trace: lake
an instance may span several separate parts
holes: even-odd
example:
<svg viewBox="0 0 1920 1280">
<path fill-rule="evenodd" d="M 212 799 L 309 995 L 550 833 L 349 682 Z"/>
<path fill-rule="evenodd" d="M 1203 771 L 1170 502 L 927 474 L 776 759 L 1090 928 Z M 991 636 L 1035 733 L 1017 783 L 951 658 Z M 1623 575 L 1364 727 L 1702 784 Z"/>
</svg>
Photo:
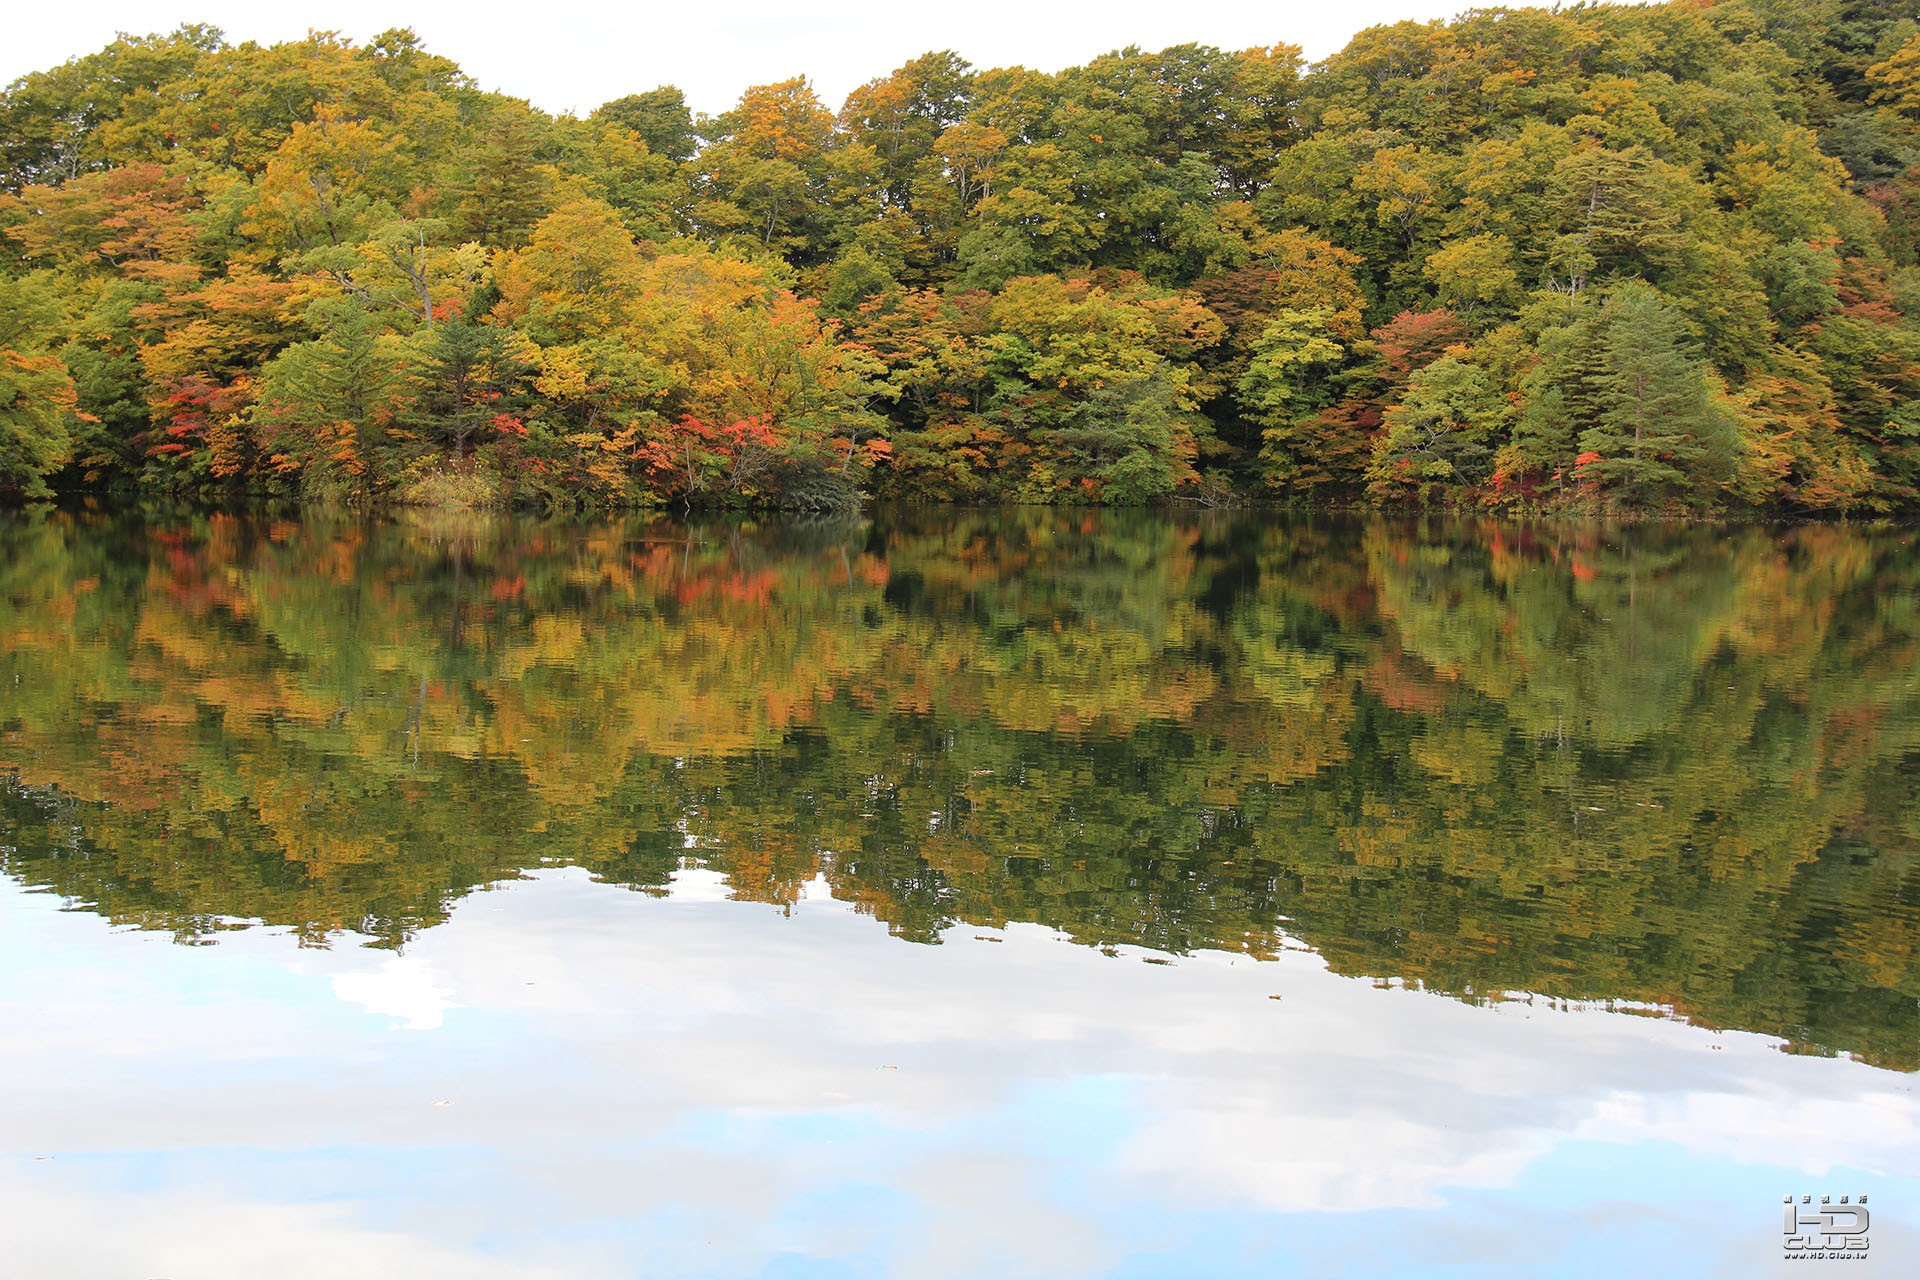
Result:
<svg viewBox="0 0 1920 1280">
<path fill-rule="evenodd" d="M 23 514 L 0 521 L 0 1118 L 5 1274 L 26 1277 L 1210 1277 L 1484 1275 L 1915 1275 L 1920 1249 L 1920 539 L 1913 530 L 928 509 L 836 521 L 551 523 L 471 516 L 365 522 L 194 515 Z"/>
</svg>

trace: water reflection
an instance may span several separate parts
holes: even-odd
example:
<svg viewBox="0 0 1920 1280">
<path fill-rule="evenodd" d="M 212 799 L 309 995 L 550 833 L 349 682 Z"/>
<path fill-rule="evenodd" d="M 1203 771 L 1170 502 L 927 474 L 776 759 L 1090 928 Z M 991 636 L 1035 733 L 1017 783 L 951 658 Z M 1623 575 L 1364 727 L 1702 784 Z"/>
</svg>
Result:
<svg viewBox="0 0 1920 1280">
<path fill-rule="evenodd" d="M 972 929 L 1033 922 L 1095 947 L 1268 956 L 1304 942 L 1336 972 L 1405 981 L 1484 1003 L 1519 993 L 1640 1004 L 1905 1071 L 1920 1067 L 1920 574 L 1913 533 L 1850 530 L 1178 519 L 1151 514 L 932 511 L 840 525 L 690 528 L 644 521 L 582 528 L 495 520 L 334 525 L 215 517 L 123 524 L 48 514 L 1 528 L 0 835 L 8 874 L 110 918 L 196 942 L 263 920 L 317 945 L 350 931 L 395 948 L 437 924 L 472 890 L 561 864 L 652 894 L 696 866 L 736 897 L 794 910 L 811 882 L 909 941 L 967 940 Z"/>
<path fill-rule="evenodd" d="M 1873 1196 L 1873 1259 L 1848 1274 L 1896 1277 L 1916 1253 L 1920 1181 L 1906 1174 L 1920 1131 L 1910 1079 L 1849 1062 L 1779 1054 L 1762 1038 L 1537 1002 L 1483 1007 L 1339 978 L 1301 948 L 1259 964 L 1219 951 L 1147 966 L 1154 953 L 1122 945 L 1111 958 L 1032 925 L 954 931 L 945 947 L 903 947 L 815 880 L 788 918 L 732 901 L 718 872 L 682 870 L 661 900 L 614 894 L 569 867 L 475 897 L 404 950 L 297 949 L 259 928 L 194 951 L 1 887 L 0 967 L 25 979 L 1 996 L 10 1033 L 33 1052 L 0 1056 L 0 1174 L 10 1275 L 337 1278 L 401 1279 L 853 1276 L 916 1280 L 1336 1276 L 1393 1278 L 1450 1271 L 1560 1276 L 1797 1274 L 1779 1260 L 1779 1195 L 1786 1189 Z"/>
</svg>

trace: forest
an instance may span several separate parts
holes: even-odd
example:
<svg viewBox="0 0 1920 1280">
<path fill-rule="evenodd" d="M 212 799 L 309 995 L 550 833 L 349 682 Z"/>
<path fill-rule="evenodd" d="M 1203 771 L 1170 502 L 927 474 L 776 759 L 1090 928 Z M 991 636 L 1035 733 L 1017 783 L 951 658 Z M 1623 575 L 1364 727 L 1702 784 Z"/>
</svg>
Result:
<svg viewBox="0 0 1920 1280">
<path fill-rule="evenodd" d="M 1089 504 L 1379 503 L 1515 511 L 1899 515 L 1920 508 L 1920 25 L 1907 0 L 1684 0 L 1666 5 L 1472 10 L 1454 20 L 1375 27 L 1313 66 L 1294 47 L 1122 49 L 1058 73 L 972 66 L 952 51 L 926 53 L 830 106 L 802 78 L 750 88 L 722 115 L 695 115 L 671 86 L 633 92 L 579 119 L 484 90 L 409 31 L 258 46 L 201 25 L 115 44 L 21 79 L 0 94 L 0 497 L 17 503 L 88 490 L 109 498 L 594 510 L 636 506 L 844 509 L 864 501 Z"/>
</svg>

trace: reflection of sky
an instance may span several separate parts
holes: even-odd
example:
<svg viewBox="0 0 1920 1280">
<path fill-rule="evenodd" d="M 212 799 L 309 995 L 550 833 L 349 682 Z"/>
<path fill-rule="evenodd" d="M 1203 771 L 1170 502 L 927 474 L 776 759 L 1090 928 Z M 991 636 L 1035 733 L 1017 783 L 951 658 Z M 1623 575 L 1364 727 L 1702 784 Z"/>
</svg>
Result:
<svg viewBox="0 0 1920 1280">
<path fill-rule="evenodd" d="M 1920 1256 L 1920 1109 L 1912 1078 L 1845 1061 L 1788 1056 L 1760 1036 L 1710 1033 L 1668 1020 L 1516 1003 L 1485 1008 L 1336 977 L 1303 952 L 1264 964 L 1213 954 L 1152 966 L 1064 943 L 1040 928 L 956 929 L 941 947 L 904 945 L 846 905 L 813 895 L 792 914 L 719 900 L 701 872 L 666 902 L 553 871 L 470 899 L 401 955 L 352 947 L 311 951 L 261 929 L 223 935 L 217 947 L 176 947 L 8 886 L 0 892 L 0 1002 L 9 1048 L 0 1064 L 0 1243 L 9 1276 L 337 1277 L 1288 1276 L 1564 1275 L 1805 1273 L 1779 1263 L 1781 1194 L 1872 1194 L 1872 1265 L 1829 1263 L 1849 1276 L 1911 1274 Z"/>
</svg>

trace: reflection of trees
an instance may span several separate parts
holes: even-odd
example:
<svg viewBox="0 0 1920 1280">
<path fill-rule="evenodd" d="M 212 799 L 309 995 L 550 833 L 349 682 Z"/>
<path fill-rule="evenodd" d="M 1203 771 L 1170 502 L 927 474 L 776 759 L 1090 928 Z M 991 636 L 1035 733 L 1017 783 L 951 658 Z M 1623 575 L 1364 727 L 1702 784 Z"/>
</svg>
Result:
<svg viewBox="0 0 1920 1280">
<path fill-rule="evenodd" d="M 690 859 L 724 872 L 739 897 L 790 904 L 814 877 L 903 937 L 932 942 L 953 922 L 1041 921 L 1087 943 L 1270 952 L 1287 928 L 1345 972 L 1401 976 L 1474 999 L 1514 990 L 1662 1002 L 1703 1023 L 1757 1029 L 1901 1067 L 1920 1066 L 1920 877 L 1911 768 L 1920 761 L 1920 594 L 1909 536 L 1846 531 L 1469 524 L 1260 526 L 1126 513 L 940 512 L 773 532 L 635 522 L 586 528 L 485 521 L 374 526 L 208 519 L 124 527 L 44 515 L 0 530 L 4 702 L 0 747 L 7 870 L 117 919 L 200 939 L 236 919 L 281 923 L 313 943 L 352 930 L 396 946 L 474 888 L 556 862 L 655 891 Z"/>
</svg>

